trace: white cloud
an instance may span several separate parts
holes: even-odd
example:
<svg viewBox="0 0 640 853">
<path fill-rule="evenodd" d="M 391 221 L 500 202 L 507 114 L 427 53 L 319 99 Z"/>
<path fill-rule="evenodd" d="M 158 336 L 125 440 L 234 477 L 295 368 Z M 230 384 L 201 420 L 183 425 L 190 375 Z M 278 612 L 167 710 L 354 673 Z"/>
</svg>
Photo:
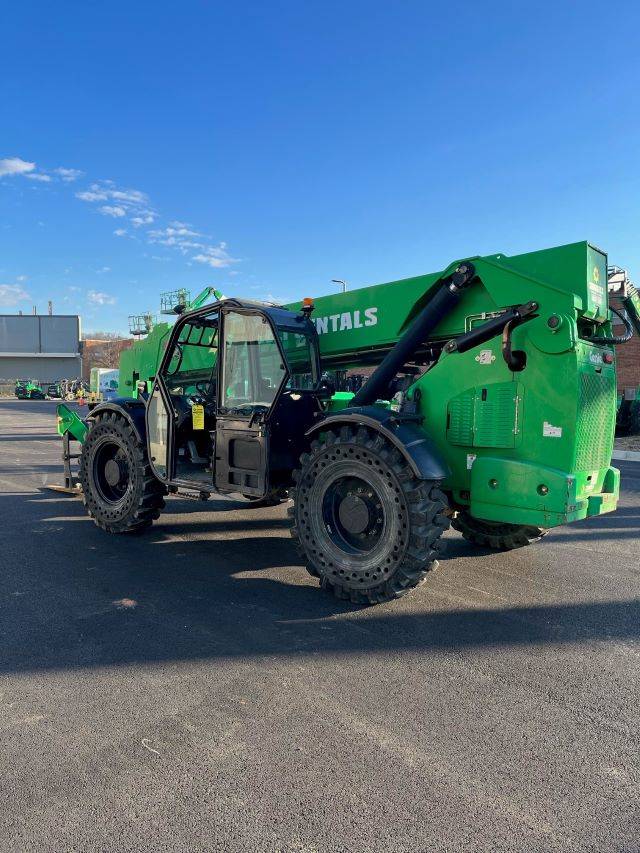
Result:
<svg viewBox="0 0 640 853">
<path fill-rule="evenodd" d="M 200 254 L 193 256 L 193 260 L 198 262 L 204 264 L 208 265 L 213 268 L 223 268 L 229 265 L 228 263 L 221 259 L 213 257 L 209 255 L 203 254 Z"/>
<path fill-rule="evenodd" d="M 226 243 L 222 242 L 217 246 L 212 247 L 210 246 L 205 247 L 203 252 L 193 256 L 192 260 L 205 264 L 213 268 L 225 268 L 238 261 L 237 259 L 230 257 L 226 251 Z"/>
<path fill-rule="evenodd" d="M 25 275 L 20 275 L 16 277 L 16 281 L 21 282 L 22 282 L 26 281 L 28 277 Z"/>
<path fill-rule="evenodd" d="M 157 244 L 178 249 L 183 255 L 187 255 L 191 250 L 202 250 L 202 254 L 207 254 L 215 250 L 207 243 L 200 240 L 194 240 L 190 238 L 203 238 L 202 234 L 194 230 L 185 223 L 174 221 L 167 227 L 160 229 L 155 229 L 148 231 L 148 240 L 150 244 Z M 224 243 L 219 245 L 223 247 Z"/>
<path fill-rule="evenodd" d="M 0 284 L 0 306 L 7 307 L 13 307 L 29 299 L 29 295 L 22 287 L 18 285 Z"/>
<path fill-rule="evenodd" d="M 117 299 L 113 296 L 104 292 L 90 290 L 87 295 L 88 302 L 98 305 L 114 305 Z"/>
<path fill-rule="evenodd" d="M 98 207 L 100 213 L 117 218 L 130 217 L 131 223 L 135 229 L 152 224 L 158 215 L 149 205 L 149 199 L 146 193 L 139 190 L 127 188 L 126 189 L 118 188 L 113 181 L 105 180 L 90 184 L 88 189 L 76 193 L 76 198 L 89 203 L 100 202 L 113 202 Z M 124 229 L 119 229 L 116 236 L 124 236 Z"/>
<path fill-rule="evenodd" d="M 84 174 L 81 170 L 70 168 L 59 167 L 53 170 L 64 182 L 72 182 L 76 180 Z"/>
<path fill-rule="evenodd" d="M 278 297 L 270 292 L 264 294 L 262 301 L 269 302 L 274 302 L 278 304 L 282 304 L 284 303 L 294 301 L 286 297 Z"/>
<path fill-rule="evenodd" d="M 112 200 L 117 202 L 122 206 L 133 209 L 137 213 L 148 204 L 148 198 L 146 194 L 141 191 L 132 189 L 122 189 L 114 188 L 113 182 L 109 181 L 100 181 L 90 185 L 89 189 L 76 193 L 76 197 L 84 201 L 90 202 Z"/>
<path fill-rule="evenodd" d="M 129 190 L 110 190 L 108 191 L 111 198 L 123 202 L 138 205 L 148 203 L 148 198 L 146 194 L 140 191 L 128 189 Z"/>
<path fill-rule="evenodd" d="M 179 245 L 188 237 L 202 237 L 200 233 L 190 229 L 185 223 L 174 223 L 162 229 L 156 229 L 148 231 L 149 241 L 166 245 Z M 199 244 L 189 244 L 192 245 L 201 245 Z"/>
<path fill-rule="evenodd" d="M 48 171 L 44 170 L 36 171 L 36 164 L 33 162 L 25 161 L 17 157 L 8 158 L 0 159 L 0 177 L 11 175 L 23 175 L 31 180 L 48 183 L 53 181 L 59 179 L 65 182 L 70 182 L 74 181 L 84 173 L 77 169 L 59 167 Z"/>
<path fill-rule="evenodd" d="M 99 211 L 104 215 L 111 216 L 117 218 L 124 217 L 126 214 L 126 210 L 121 206 L 116 206 L 104 205 L 99 208 Z"/>
<path fill-rule="evenodd" d="M 25 174 L 31 172 L 35 169 L 35 163 L 22 160 L 21 158 L 15 157 L 0 159 L 0 177 Z"/>
<path fill-rule="evenodd" d="M 146 229 L 146 240 L 151 245 L 158 245 L 176 249 L 185 257 L 190 256 L 189 265 L 192 261 L 217 269 L 226 268 L 233 264 L 238 263 L 238 259 L 231 257 L 226 250 L 226 243 L 222 242 L 212 246 L 210 237 L 195 229 L 188 223 L 174 218 L 166 227 Z M 137 231 L 154 223 L 158 217 L 157 213 L 150 205 L 148 195 L 140 190 L 119 188 L 112 180 L 103 180 L 90 184 L 88 188 L 75 194 L 78 199 L 91 203 L 98 202 L 112 202 L 98 206 L 98 211 L 104 215 L 119 218 L 127 217 L 132 227 Z M 128 232 L 126 228 L 119 228 L 113 231 L 115 236 L 137 240 L 136 232 Z"/>
<path fill-rule="evenodd" d="M 111 271 L 111 268 L 108 266 L 103 266 L 103 267 L 95 271 L 99 274 L 101 274 L 106 273 Z"/>
<path fill-rule="evenodd" d="M 150 211 L 144 211 L 139 215 L 132 217 L 131 221 L 136 228 L 145 225 L 153 223 L 156 217 L 154 213 Z"/>
<path fill-rule="evenodd" d="M 76 193 L 76 197 L 81 200 L 89 202 L 99 201 L 109 199 L 106 193 L 99 191 L 91 190 L 89 191 L 84 191 Z"/>
<path fill-rule="evenodd" d="M 203 236 L 199 233 L 183 225 L 179 227 L 170 227 L 172 226 L 166 228 L 166 233 L 171 236 L 190 237 L 196 237 Z"/>
</svg>

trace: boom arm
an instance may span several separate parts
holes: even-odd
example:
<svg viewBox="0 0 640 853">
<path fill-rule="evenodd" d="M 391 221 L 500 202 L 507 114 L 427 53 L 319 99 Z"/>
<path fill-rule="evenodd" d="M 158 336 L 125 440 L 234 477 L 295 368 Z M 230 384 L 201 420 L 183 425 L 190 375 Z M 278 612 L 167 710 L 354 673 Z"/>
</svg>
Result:
<svg viewBox="0 0 640 853">
<path fill-rule="evenodd" d="M 453 263 L 443 271 L 317 298 L 312 318 L 318 330 L 321 355 L 326 367 L 344 369 L 380 363 L 431 301 L 435 299 L 444 279 L 463 264 L 473 264 L 478 281 L 441 315 L 437 323 L 422 337 L 423 355 L 431 342 L 443 343 L 464 334 L 510 307 L 536 301 L 541 313 L 561 315 L 573 323 L 591 324 L 594 331 L 608 320 L 606 255 L 585 241 L 551 249 L 509 257 L 502 254 L 471 258 Z M 286 306 L 298 311 L 301 303 Z M 419 349 L 416 361 L 421 362 Z"/>
</svg>

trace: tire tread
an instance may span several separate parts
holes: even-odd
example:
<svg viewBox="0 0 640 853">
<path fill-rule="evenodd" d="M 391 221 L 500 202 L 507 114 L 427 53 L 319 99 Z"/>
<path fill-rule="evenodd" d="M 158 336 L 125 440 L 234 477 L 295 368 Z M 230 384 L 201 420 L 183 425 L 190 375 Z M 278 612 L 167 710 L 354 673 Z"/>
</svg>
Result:
<svg viewBox="0 0 640 853">
<path fill-rule="evenodd" d="M 112 411 L 96 417 L 85 441 L 80 459 L 79 477 L 81 482 L 84 505 L 98 527 L 109 533 L 131 533 L 148 527 L 158 518 L 165 505 L 166 488 L 153 474 L 147 457 L 146 448 L 141 443 L 135 431 L 125 418 Z M 128 444 L 130 452 L 141 476 L 138 491 L 125 518 L 109 520 L 101 510 L 100 504 L 92 492 L 88 467 L 88 457 L 94 440 L 106 432 L 110 432 Z"/>
<path fill-rule="evenodd" d="M 438 482 L 418 479 L 399 451 L 379 433 L 362 426 L 355 431 L 347 424 L 336 430 L 327 431 L 322 440 L 312 442 L 311 453 L 304 452 L 300 458 L 300 466 L 294 473 L 293 480 L 296 485 L 291 494 L 295 502 L 288 510 L 291 535 L 301 556 L 305 558 L 307 571 L 314 577 L 319 579 L 321 587 L 339 599 L 362 605 L 373 605 L 401 598 L 424 582 L 429 572 L 437 568 L 442 535 L 450 525 L 449 517 L 445 513 L 449 504 Z M 403 492 L 410 529 L 407 545 L 400 561 L 390 577 L 369 588 L 355 588 L 327 577 L 305 547 L 304 535 L 297 521 L 296 510 L 297 493 L 314 458 L 330 450 L 337 444 L 356 445 L 378 456 L 392 471 Z"/>
</svg>

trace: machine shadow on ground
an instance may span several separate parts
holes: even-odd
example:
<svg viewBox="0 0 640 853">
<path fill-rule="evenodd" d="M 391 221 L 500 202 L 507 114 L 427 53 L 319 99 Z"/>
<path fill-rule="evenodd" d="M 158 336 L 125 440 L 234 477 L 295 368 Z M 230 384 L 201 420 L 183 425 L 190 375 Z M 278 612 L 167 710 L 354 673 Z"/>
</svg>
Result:
<svg viewBox="0 0 640 853">
<path fill-rule="evenodd" d="M 160 523 L 145 533 L 117 537 L 99 531 L 86 516 L 81 501 L 44 490 L 37 494 L 0 496 L 3 517 L 16 517 L 16 501 L 20 501 L 22 538 L 14 554 L 3 554 L 10 562 L 0 580 L 5 592 L 0 599 L 0 671 L 6 673 L 35 670 L 91 667 L 217 658 L 424 651 L 453 651 L 487 646 L 500 647 L 636 639 L 640 637 L 640 600 L 595 602 L 541 606 L 439 610 L 430 609 L 429 582 L 412 597 L 425 596 L 421 612 L 406 612 L 406 607 L 392 603 L 368 610 L 341 603 L 321 591 L 304 570 L 292 542 L 282 535 L 287 521 L 274 510 L 274 518 L 252 519 L 248 508 L 246 521 L 235 518 L 198 520 L 181 515 L 182 524 Z M 448 557 L 470 556 L 479 553 L 457 536 L 448 540 Z M 621 508 L 621 518 L 637 518 L 637 508 Z M 276 535 L 251 536 L 252 529 L 271 531 Z M 613 531 L 619 527 L 620 518 L 606 518 Z M 207 507 L 182 500 L 179 505 L 196 506 L 202 513 Z M 221 501 L 227 511 L 239 507 L 231 501 Z M 206 529 L 209 538 L 189 537 Z"/>
</svg>

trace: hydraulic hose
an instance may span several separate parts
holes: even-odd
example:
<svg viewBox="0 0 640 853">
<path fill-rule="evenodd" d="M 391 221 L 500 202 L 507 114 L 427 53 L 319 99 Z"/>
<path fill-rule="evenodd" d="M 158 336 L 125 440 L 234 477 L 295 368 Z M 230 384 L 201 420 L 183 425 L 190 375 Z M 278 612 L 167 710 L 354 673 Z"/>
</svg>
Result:
<svg viewBox="0 0 640 853">
<path fill-rule="evenodd" d="M 633 325 L 625 315 L 612 306 L 609 306 L 611 311 L 621 320 L 625 327 L 625 334 L 621 336 L 615 336 L 605 337 L 594 335 L 584 338 L 590 342 L 605 345 L 620 345 L 629 341 L 633 336 L 634 332 Z"/>
</svg>

